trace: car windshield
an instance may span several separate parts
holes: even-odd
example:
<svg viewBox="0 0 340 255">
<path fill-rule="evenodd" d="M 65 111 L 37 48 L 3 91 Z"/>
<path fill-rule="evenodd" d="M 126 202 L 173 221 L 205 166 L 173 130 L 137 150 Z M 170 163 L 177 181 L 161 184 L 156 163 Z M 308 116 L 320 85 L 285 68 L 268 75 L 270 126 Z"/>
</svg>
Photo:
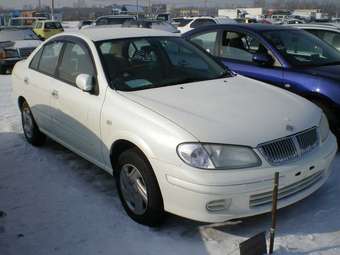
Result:
<svg viewBox="0 0 340 255">
<path fill-rule="evenodd" d="M 8 41 L 27 40 L 39 40 L 39 38 L 29 29 L 23 30 L 17 29 L 19 30 L 1 30 L 0 33 L 0 42 Z"/>
<path fill-rule="evenodd" d="M 301 30 L 278 30 L 274 31 L 267 31 L 262 33 L 268 40 L 286 59 L 291 65 L 300 67 L 330 65 L 340 64 L 340 53 L 336 50 L 313 35 Z"/>
<path fill-rule="evenodd" d="M 153 37 L 149 38 L 139 38 L 114 40 L 98 42 L 97 45 L 99 51 L 108 77 L 113 87 L 119 90 L 126 91 L 131 91 L 161 87 L 220 78 L 231 76 L 231 73 L 207 54 L 190 43 L 179 37 Z"/>
</svg>

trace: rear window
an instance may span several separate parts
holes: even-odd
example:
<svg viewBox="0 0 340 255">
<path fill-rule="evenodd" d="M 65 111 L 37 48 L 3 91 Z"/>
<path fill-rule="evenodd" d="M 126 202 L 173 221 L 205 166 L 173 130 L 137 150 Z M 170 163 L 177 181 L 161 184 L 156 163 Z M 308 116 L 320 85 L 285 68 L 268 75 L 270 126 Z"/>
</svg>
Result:
<svg viewBox="0 0 340 255">
<path fill-rule="evenodd" d="M 58 22 L 46 22 L 45 25 L 45 29 L 61 29 L 62 27 L 60 23 Z"/>
</svg>

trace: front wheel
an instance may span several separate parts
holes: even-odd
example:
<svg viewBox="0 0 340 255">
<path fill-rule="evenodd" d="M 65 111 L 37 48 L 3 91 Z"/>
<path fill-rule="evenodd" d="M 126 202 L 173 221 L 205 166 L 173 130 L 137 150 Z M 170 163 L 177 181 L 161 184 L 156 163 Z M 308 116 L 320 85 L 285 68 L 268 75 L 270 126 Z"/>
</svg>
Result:
<svg viewBox="0 0 340 255">
<path fill-rule="evenodd" d="M 330 125 L 330 128 L 334 134 L 338 134 L 340 130 L 340 129 L 336 116 L 329 106 L 323 102 L 322 101 L 314 100 L 313 101 L 314 103 L 321 108 L 327 117 L 328 120 Z"/>
<path fill-rule="evenodd" d="M 25 136 L 27 141 L 31 144 L 35 146 L 42 146 L 46 139 L 46 137 L 39 129 L 35 121 L 31 112 L 30 108 L 26 102 L 24 102 L 21 108 L 22 125 L 24 133 Z"/>
<path fill-rule="evenodd" d="M 119 194 L 121 201 L 126 212 L 132 219 L 141 224 L 151 226 L 158 226 L 163 221 L 164 217 L 163 201 L 157 180 L 149 163 L 144 155 L 135 147 L 124 152 L 119 156 L 118 163 L 118 171 L 116 180 Z"/>
</svg>

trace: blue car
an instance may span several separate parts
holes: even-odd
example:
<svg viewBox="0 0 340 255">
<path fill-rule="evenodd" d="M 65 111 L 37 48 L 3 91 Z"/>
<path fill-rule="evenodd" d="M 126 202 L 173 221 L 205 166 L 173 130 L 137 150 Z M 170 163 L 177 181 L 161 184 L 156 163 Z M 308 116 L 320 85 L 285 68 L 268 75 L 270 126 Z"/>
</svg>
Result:
<svg viewBox="0 0 340 255">
<path fill-rule="evenodd" d="M 276 86 L 290 91 L 300 95 L 312 101 L 321 107 L 327 115 L 333 131 L 337 133 L 340 129 L 340 53 L 330 46 L 313 35 L 297 28 L 281 26 L 258 24 L 231 24 L 229 25 L 219 25 L 207 26 L 193 30 L 184 34 L 183 37 L 189 40 L 214 56 L 230 69 L 235 72 Z"/>
</svg>

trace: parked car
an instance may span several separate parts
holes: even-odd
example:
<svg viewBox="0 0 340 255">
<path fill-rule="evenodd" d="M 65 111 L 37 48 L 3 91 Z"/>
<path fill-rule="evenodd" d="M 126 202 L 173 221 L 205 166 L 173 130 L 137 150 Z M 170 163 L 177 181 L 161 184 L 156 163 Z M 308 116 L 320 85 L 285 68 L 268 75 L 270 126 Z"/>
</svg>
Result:
<svg viewBox="0 0 340 255">
<path fill-rule="evenodd" d="M 287 206 L 308 196 L 323 185 L 330 174 L 330 165 L 337 151 L 336 139 L 329 129 L 327 118 L 317 106 L 299 96 L 231 72 L 207 53 L 183 39 L 171 33 L 147 29 L 125 28 L 100 28 L 81 30 L 82 32 L 59 35 L 46 41 L 26 60 L 16 64 L 12 77 L 14 90 L 22 116 L 23 130 L 28 142 L 37 146 L 42 145 L 46 135 L 112 174 L 115 174 L 119 195 L 126 212 L 137 222 L 153 226 L 162 221 L 165 211 L 191 219 L 206 222 L 218 222 L 267 212 L 271 210 L 272 179 L 275 171 L 280 173 L 279 208 Z"/>
<path fill-rule="evenodd" d="M 96 19 L 96 21 L 92 23 L 93 24 L 87 26 L 83 26 L 82 28 L 86 28 L 100 26 L 104 26 L 113 25 L 122 26 L 125 22 L 129 21 L 133 21 L 136 20 L 136 16 L 130 15 L 109 15 L 105 16 L 102 16 Z"/>
<path fill-rule="evenodd" d="M 8 27 L 15 28 L 33 28 L 34 23 L 37 21 L 42 20 L 46 20 L 46 17 L 13 17 L 9 20 Z"/>
<path fill-rule="evenodd" d="M 237 23 L 236 21 L 227 17 L 212 17 L 208 16 L 206 17 L 202 16 L 204 17 L 192 17 L 174 18 L 172 24 L 176 26 L 181 33 L 184 33 L 190 31 L 199 27 L 208 26 L 206 25 L 226 24 L 232 24 Z"/>
<path fill-rule="evenodd" d="M 29 29 L 5 29 L 0 31 L 0 74 L 5 74 L 11 71 L 16 62 L 17 62 L 28 57 L 30 54 L 41 42 L 37 36 Z"/>
<path fill-rule="evenodd" d="M 340 126 L 340 77 L 340 53 L 326 43 L 305 31 L 295 28 L 287 26 L 281 26 L 258 24 L 251 24 L 245 25 L 240 24 L 236 25 L 218 25 L 201 28 L 183 35 L 184 37 L 198 45 L 215 56 L 232 70 L 240 74 L 272 84 L 300 95 L 310 100 L 320 106 L 327 115 L 330 121 L 333 131 L 337 131 Z"/>
<path fill-rule="evenodd" d="M 287 25 L 288 24 L 304 24 L 305 22 L 303 20 L 299 19 L 289 18 L 291 19 L 287 19 L 283 21 L 283 24 Z"/>
<path fill-rule="evenodd" d="M 50 20 L 43 20 L 41 21 L 36 21 L 33 27 L 33 30 L 34 32 L 40 39 L 45 40 L 52 36 L 57 34 L 63 32 L 64 30 L 61 23 L 62 22 Z"/>
<path fill-rule="evenodd" d="M 329 44 L 335 48 L 339 51 L 340 51 L 340 28 L 335 28 L 337 27 L 327 25 L 319 24 L 301 24 L 297 25 L 294 25 L 294 27 L 302 29 L 313 34 Z"/>
<path fill-rule="evenodd" d="M 122 24 L 123 27 L 129 27 L 146 28 L 158 30 L 160 30 L 172 33 L 180 33 L 180 31 L 173 25 L 171 23 L 159 20 L 152 20 L 144 19 L 141 19 L 137 20 L 129 20 Z"/>
<path fill-rule="evenodd" d="M 89 26 L 93 24 L 93 21 L 91 20 L 82 20 L 84 21 L 80 21 L 78 25 L 78 29 L 80 29 L 85 26 Z"/>
</svg>

